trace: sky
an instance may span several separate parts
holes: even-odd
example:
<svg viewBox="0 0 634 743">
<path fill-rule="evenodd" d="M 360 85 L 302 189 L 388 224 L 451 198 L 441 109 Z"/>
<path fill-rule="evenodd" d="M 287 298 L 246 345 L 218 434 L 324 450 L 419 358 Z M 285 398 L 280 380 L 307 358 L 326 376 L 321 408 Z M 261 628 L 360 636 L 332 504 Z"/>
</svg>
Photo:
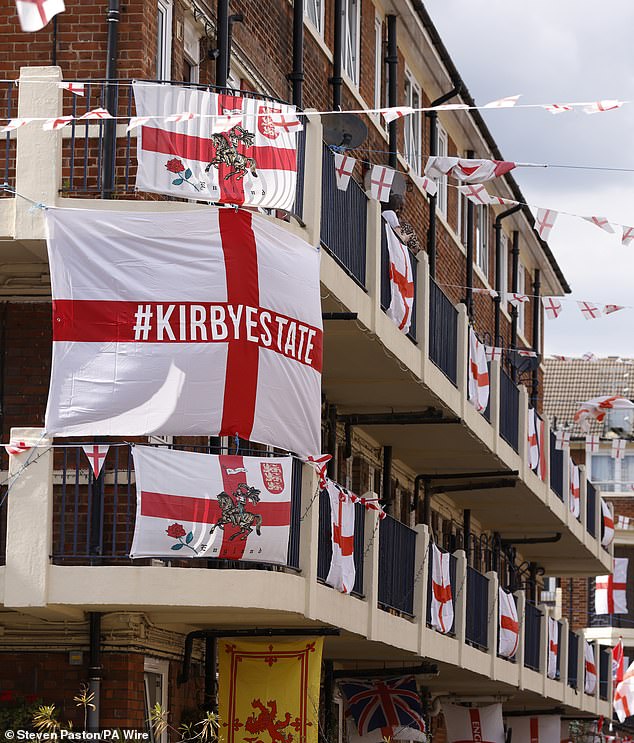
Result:
<svg viewBox="0 0 634 743">
<path fill-rule="evenodd" d="M 633 102 L 617 110 L 591 115 L 576 110 L 555 116 L 541 109 L 504 109 L 485 112 L 485 119 L 506 160 L 591 168 L 518 168 L 512 171 L 528 203 L 583 215 L 599 215 L 617 223 L 634 226 L 634 61 L 630 36 L 634 25 L 634 4 L 629 0 L 605 0 L 599 4 L 585 0 L 425 0 L 425 5 L 476 104 L 522 93 L 519 103 L 558 103 L 614 99 Z M 620 243 L 620 228 L 612 235 L 576 218 L 560 215 L 547 241 L 573 290 L 558 320 L 545 320 L 545 349 L 547 354 L 614 356 L 634 357 L 634 243 L 627 249 Z M 633 307 L 595 320 L 585 320 L 577 308 L 576 300 L 589 300 L 605 304 L 629 305 Z M 633 172 L 610 172 L 595 168 L 631 168 Z"/>
</svg>

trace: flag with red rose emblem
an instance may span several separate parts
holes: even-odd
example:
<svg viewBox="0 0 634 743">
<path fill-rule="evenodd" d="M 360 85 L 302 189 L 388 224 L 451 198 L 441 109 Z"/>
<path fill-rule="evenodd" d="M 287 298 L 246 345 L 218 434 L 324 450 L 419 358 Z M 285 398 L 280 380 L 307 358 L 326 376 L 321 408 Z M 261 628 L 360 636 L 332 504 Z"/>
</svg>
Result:
<svg viewBox="0 0 634 743">
<path fill-rule="evenodd" d="M 136 522 L 130 556 L 134 558 L 148 557 L 193 558 L 197 557 L 255 561 L 264 563 L 287 564 L 291 514 L 291 485 L 292 457 L 263 458 L 234 455 L 212 455 L 135 445 L 133 451 L 137 496 Z"/>
<path fill-rule="evenodd" d="M 140 128 L 137 141 L 138 167 L 136 185 L 137 189 L 197 200 L 291 210 L 295 201 L 296 179 L 296 133 L 303 128 L 294 106 L 235 95 L 220 94 L 189 88 L 136 81 L 133 85 L 137 116 L 149 119 Z"/>
</svg>

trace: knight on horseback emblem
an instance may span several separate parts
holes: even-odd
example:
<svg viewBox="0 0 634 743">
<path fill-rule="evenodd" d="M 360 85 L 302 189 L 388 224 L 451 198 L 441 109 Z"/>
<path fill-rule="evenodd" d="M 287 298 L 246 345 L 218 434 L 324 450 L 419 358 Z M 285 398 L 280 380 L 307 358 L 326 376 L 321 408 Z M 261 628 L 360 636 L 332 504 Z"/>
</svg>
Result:
<svg viewBox="0 0 634 743">
<path fill-rule="evenodd" d="M 239 541 L 245 541 L 255 528 L 257 536 L 261 536 L 262 515 L 246 510 L 249 503 L 257 504 L 260 500 L 260 490 L 249 486 L 245 483 L 240 483 L 232 495 L 223 490 L 217 497 L 221 512 L 221 516 L 216 523 L 211 526 L 210 532 L 212 536 L 216 528 L 220 528 L 224 531 L 226 524 L 238 528 L 237 532 L 228 538 L 230 542 L 239 537 Z"/>
<path fill-rule="evenodd" d="M 249 171 L 253 177 L 258 177 L 256 159 L 238 151 L 240 145 L 246 148 L 253 147 L 255 135 L 239 125 L 235 125 L 229 131 L 210 135 L 215 152 L 213 157 L 204 170 L 207 174 L 212 167 L 219 169 L 221 165 L 227 166 L 233 170 L 224 176 L 224 180 L 234 177 L 239 181 L 244 179 Z"/>
</svg>

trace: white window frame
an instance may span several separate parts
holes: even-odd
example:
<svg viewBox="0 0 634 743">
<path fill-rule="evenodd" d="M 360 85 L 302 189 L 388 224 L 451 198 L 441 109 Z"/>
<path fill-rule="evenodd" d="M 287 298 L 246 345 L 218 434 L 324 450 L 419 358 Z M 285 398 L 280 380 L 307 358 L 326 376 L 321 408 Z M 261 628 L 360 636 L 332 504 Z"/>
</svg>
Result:
<svg viewBox="0 0 634 743">
<path fill-rule="evenodd" d="M 489 212 L 488 205 L 479 205 L 476 207 L 475 222 L 475 263 L 482 272 L 487 280 L 489 280 L 490 262 L 489 227 Z"/>
<path fill-rule="evenodd" d="M 446 218 L 447 214 L 447 175 L 442 175 L 437 182 L 438 186 L 436 206 L 438 211 Z M 444 128 L 438 122 L 437 127 L 437 133 L 436 152 L 438 157 L 448 157 L 448 135 Z"/>
<path fill-rule="evenodd" d="M 518 333 L 522 336 L 524 336 L 525 330 L 525 309 L 526 303 L 522 301 L 517 308 L 517 325 Z M 521 262 L 518 263 L 517 288 L 517 294 L 525 294 L 525 280 L 526 272 L 525 268 Z"/>
<path fill-rule="evenodd" d="M 156 68 L 157 79 L 162 80 L 171 80 L 172 44 L 173 37 L 172 33 L 173 5 L 172 0 L 157 0 L 157 29 L 157 47 Z M 159 22 L 162 16 L 162 23 Z"/>
<path fill-rule="evenodd" d="M 325 0 L 305 0 L 304 9 L 304 17 L 308 20 L 318 33 L 321 36 L 323 36 L 324 26 L 324 8 Z"/>
<path fill-rule="evenodd" d="M 587 465 L 587 471 L 588 479 L 602 489 L 603 492 L 612 494 L 619 493 L 632 492 L 629 490 L 623 490 L 622 459 L 613 459 L 614 465 L 614 479 L 609 481 L 601 480 L 596 479 L 593 473 L 593 460 L 600 457 L 602 458 L 611 459 L 611 454 L 609 450 L 605 450 L 598 453 L 590 455 Z M 634 451 L 630 450 L 626 451 L 626 456 L 630 457 L 634 455 Z M 611 490 L 606 489 L 604 485 L 613 485 L 615 489 Z M 628 486 L 631 484 L 628 480 Z"/>
<path fill-rule="evenodd" d="M 183 53 L 184 59 L 190 66 L 191 70 L 190 79 L 184 82 L 199 83 L 200 65 L 200 44 L 203 34 L 191 16 L 185 16 L 183 24 Z"/>
<path fill-rule="evenodd" d="M 503 232 L 501 233 L 500 256 L 500 290 L 501 308 L 507 311 L 507 301 L 506 296 L 508 292 L 508 236 Z"/>
<path fill-rule="evenodd" d="M 404 158 L 414 173 L 421 175 L 422 143 L 421 112 L 415 112 L 404 117 Z M 421 108 L 422 94 L 421 87 L 416 80 L 410 70 L 406 66 L 405 71 L 405 105 L 414 108 Z"/>
<path fill-rule="evenodd" d="M 377 12 L 375 15 L 375 48 L 374 71 L 374 108 L 379 109 L 383 107 L 382 99 L 383 95 L 382 81 L 383 73 L 383 20 Z"/>
<path fill-rule="evenodd" d="M 342 46 L 342 59 L 341 61 L 343 70 L 350 79 L 355 85 L 359 85 L 360 51 L 360 0 L 342 0 L 343 31 Z"/>
<path fill-rule="evenodd" d="M 151 657 L 144 657 L 144 704 L 148 704 L 149 700 L 148 687 L 147 688 L 148 680 L 145 674 L 150 673 L 155 674 L 161 677 L 161 706 L 164 711 L 168 709 L 169 661 Z M 149 734 L 149 743 L 168 743 L 168 734 L 166 729 L 160 736 L 155 736 L 152 730 L 152 726 L 148 722 Z"/>
</svg>

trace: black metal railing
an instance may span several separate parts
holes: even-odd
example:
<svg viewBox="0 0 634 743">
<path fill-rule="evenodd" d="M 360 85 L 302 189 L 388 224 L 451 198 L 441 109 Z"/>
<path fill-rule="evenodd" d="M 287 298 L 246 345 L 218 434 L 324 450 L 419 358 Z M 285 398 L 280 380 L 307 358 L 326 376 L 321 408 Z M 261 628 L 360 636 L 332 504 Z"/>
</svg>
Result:
<svg viewBox="0 0 634 743">
<path fill-rule="evenodd" d="M 541 627 L 542 612 L 536 605 L 529 601 L 526 601 L 525 608 L 525 631 L 524 654 L 524 666 L 535 671 L 540 671 Z"/>
<path fill-rule="evenodd" d="M 454 619 L 450 628 L 447 628 L 446 634 L 453 636 L 455 633 L 455 602 L 457 594 L 456 577 L 457 559 L 453 554 L 449 554 L 449 572 L 452 600 L 454 608 Z M 427 601 L 427 625 L 431 627 L 432 595 L 433 590 L 432 579 L 433 568 L 432 559 L 432 548 L 430 544 L 428 555 L 428 561 L 429 565 L 428 570 Z M 440 550 L 443 552 L 446 550 Z"/>
<path fill-rule="evenodd" d="M 596 532 L 597 534 L 595 517 L 596 511 L 596 489 L 588 479 L 587 481 L 586 518 L 586 527 L 587 531 L 591 536 L 596 537 Z"/>
<path fill-rule="evenodd" d="M 551 431 L 550 438 L 550 486 L 553 491 L 563 502 L 564 499 L 563 493 L 564 463 L 564 451 L 556 448 L 556 435 Z"/>
<path fill-rule="evenodd" d="M 381 230 L 381 308 L 386 312 L 391 302 L 390 263 L 387 242 L 386 227 L 386 223 L 382 219 Z M 417 272 L 418 260 L 405 246 L 404 248 L 408 253 L 411 261 L 414 296 L 411 312 L 410 321 L 410 326 L 407 335 L 412 341 L 416 342 L 416 316 L 417 294 Z"/>
<path fill-rule="evenodd" d="M 15 189 L 16 145 L 16 130 L 12 133 L 8 130 L 4 135 L 4 164 L 0 166 L 1 182 Z M 7 125 L 9 120 L 17 116 L 18 103 L 17 86 L 16 81 L 4 80 L 0 80 L 0 115 Z M 11 192 L 0 189 L 0 198 L 14 196 Z"/>
<path fill-rule="evenodd" d="M 334 164 L 334 155 L 328 146 L 324 144 L 322 159 L 321 243 L 353 279 L 365 288 L 366 272 L 367 197 L 357 182 L 351 177 L 347 190 L 343 191 L 337 188 Z"/>
<path fill-rule="evenodd" d="M 380 521 L 379 532 L 378 606 L 383 610 L 395 610 L 408 616 L 413 617 L 416 532 L 404 524 L 388 516 Z"/>
<path fill-rule="evenodd" d="M 568 658 L 567 681 L 569 687 L 576 689 L 578 688 L 578 672 L 579 650 L 579 635 L 571 630 L 569 630 L 568 637 Z"/>
<path fill-rule="evenodd" d="M 467 566 L 467 592 L 466 597 L 467 605 L 465 634 L 466 642 L 481 649 L 488 649 L 488 600 L 489 582 L 488 578 L 470 566 Z"/>
<path fill-rule="evenodd" d="M 456 308 L 432 278 L 429 279 L 429 355 L 431 360 L 448 378 L 453 384 L 457 386 L 457 338 L 458 312 Z"/>
<path fill-rule="evenodd" d="M 306 136 L 306 130 L 310 123 L 304 118 L 304 128 L 296 134 L 297 152 L 297 177 L 294 213 L 300 217 L 303 217 L 304 177 L 305 179 L 305 158 Z"/>
<path fill-rule="evenodd" d="M 319 499 L 318 563 L 317 570 L 318 580 L 325 582 L 329 572 L 332 556 L 332 541 L 331 510 L 330 501 L 327 491 L 321 491 Z M 355 566 L 355 582 L 351 595 L 363 598 L 364 590 L 364 569 L 365 509 L 359 502 L 355 506 L 355 530 L 353 546 L 353 554 Z"/>
<path fill-rule="evenodd" d="M 116 445 L 111 447 L 100 478 L 95 480 L 81 447 L 70 446 L 55 450 L 55 470 L 59 472 L 59 481 L 53 484 L 53 562 L 57 564 L 78 564 L 97 565 L 120 564 L 144 564 L 144 559 L 132 560 L 129 555 L 134 532 L 136 512 L 136 492 L 133 475 L 133 463 L 130 445 Z M 286 567 L 299 570 L 299 543 L 301 508 L 301 461 L 293 459 L 292 469 L 291 504 L 289 542 Z M 176 555 L 171 564 L 184 567 L 199 566 L 204 559 L 210 568 L 237 567 L 244 569 L 268 567 L 265 563 L 217 559 L 205 557 L 181 560 Z M 212 447 L 192 446 L 180 448 L 206 453 L 215 453 Z M 244 450 L 243 454 L 266 456 L 265 452 Z"/>
<path fill-rule="evenodd" d="M 509 445 L 517 452 L 519 447 L 519 389 L 504 369 L 500 369 L 500 434 Z"/>
<path fill-rule="evenodd" d="M 6 549 L 7 527 L 7 510 L 8 508 L 6 494 L 6 488 L 3 488 L 0 492 L 0 566 L 6 564 Z"/>
<path fill-rule="evenodd" d="M 598 661 L 599 675 L 599 696 L 601 700 L 608 700 L 609 682 L 609 675 L 611 667 L 611 651 L 602 646 L 599 646 L 599 657 Z"/>
</svg>

